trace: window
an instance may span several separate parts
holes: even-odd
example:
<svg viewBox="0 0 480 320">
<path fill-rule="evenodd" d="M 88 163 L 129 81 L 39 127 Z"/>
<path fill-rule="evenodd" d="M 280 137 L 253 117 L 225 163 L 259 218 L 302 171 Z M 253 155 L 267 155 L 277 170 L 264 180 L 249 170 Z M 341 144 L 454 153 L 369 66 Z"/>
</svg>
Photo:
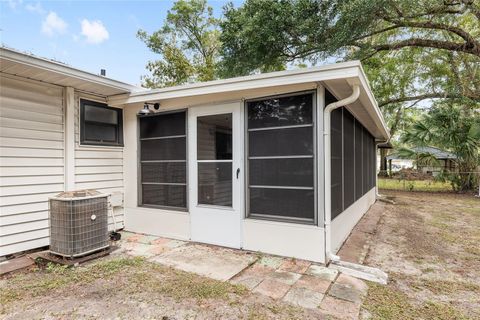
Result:
<svg viewBox="0 0 480 320">
<path fill-rule="evenodd" d="M 80 140 L 81 144 L 92 145 L 117 146 L 123 146 L 123 120 L 122 109 L 109 107 L 105 104 L 86 100 L 80 100 Z"/>
<path fill-rule="evenodd" d="M 186 111 L 171 113 L 160 113 L 139 117 L 140 143 L 140 149 L 139 153 L 140 161 L 140 181 L 139 204 L 145 206 L 161 207 L 185 210 L 187 206 L 187 163 L 186 159 L 187 155 L 186 142 Z"/>
<path fill-rule="evenodd" d="M 247 102 L 247 130 L 248 182 L 247 186 L 248 216 L 253 218 L 266 219 L 313 224 L 315 220 L 315 154 L 313 93 L 293 95 L 269 98 Z"/>
</svg>

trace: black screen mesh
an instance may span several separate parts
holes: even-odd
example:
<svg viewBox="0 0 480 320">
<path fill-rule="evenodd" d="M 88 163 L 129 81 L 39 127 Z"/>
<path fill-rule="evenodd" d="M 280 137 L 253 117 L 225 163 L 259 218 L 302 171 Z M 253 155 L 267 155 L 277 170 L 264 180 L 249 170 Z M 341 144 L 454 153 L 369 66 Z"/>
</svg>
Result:
<svg viewBox="0 0 480 320">
<path fill-rule="evenodd" d="M 351 113 L 345 108 L 340 108 L 333 111 L 331 115 L 331 219 L 336 217 L 375 186 L 376 162 L 375 139 Z M 326 90 L 326 105 L 337 100 Z"/>
<path fill-rule="evenodd" d="M 187 188 L 186 135 L 186 112 L 182 112 L 159 114 L 144 116 L 139 118 L 140 126 L 140 148 L 141 176 L 141 204 L 148 205 L 183 208 L 187 208 L 187 199 L 186 192 Z"/>
</svg>

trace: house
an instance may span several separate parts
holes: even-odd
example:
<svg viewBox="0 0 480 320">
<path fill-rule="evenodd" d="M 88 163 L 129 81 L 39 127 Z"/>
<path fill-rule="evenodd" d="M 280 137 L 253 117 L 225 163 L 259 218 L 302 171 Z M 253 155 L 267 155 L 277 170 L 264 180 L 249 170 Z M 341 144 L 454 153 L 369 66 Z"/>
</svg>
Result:
<svg viewBox="0 0 480 320">
<path fill-rule="evenodd" d="M 147 90 L 73 68 L 56 62 L 2 47 L 0 58 L 1 85 L 0 98 L 0 148 L 1 152 L 0 175 L 0 256 L 48 245 L 48 197 L 65 190 L 95 189 L 122 197 L 121 205 L 115 208 L 116 222 L 129 231 L 256 251 L 326 263 L 338 250 L 355 225 L 376 199 L 376 144 L 388 140 L 389 134 L 360 64 L 356 61 L 300 70 L 276 72 L 153 90 Z"/>
<path fill-rule="evenodd" d="M 396 171 L 402 168 L 411 168 L 415 167 L 422 172 L 428 174 L 435 176 L 444 171 L 453 171 L 458 170 L 456 163 L 457 157 L 456 155 L 447 151 L 438 148 L 426 146 L 417 146 L 410 149 L 414 154 L 423 155 L 428 155 L 434 157 L 437 161 L 437 163 L 423 163 L 422 161 L 418 161 L 414 156 L 407 158 L 397 153 L 394 153 L 386 157 L 388 164 L 389 172 Z"/>
</svg>

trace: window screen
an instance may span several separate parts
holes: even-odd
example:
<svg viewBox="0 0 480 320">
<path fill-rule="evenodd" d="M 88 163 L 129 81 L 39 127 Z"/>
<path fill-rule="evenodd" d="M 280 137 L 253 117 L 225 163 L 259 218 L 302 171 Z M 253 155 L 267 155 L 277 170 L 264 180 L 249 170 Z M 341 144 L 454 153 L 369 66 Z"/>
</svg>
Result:
<svg viewBox="0 0 480 320">
<path fill-rule="evenodd" d="M 123 146 L 123 122 L 122 109 L 109 107 L 105 104 L 81 99 L 80 102 L 80 138 L 81 144 L 90 145 Z"/>
<path fill-rule="evenodd" d="M 376 162 L 375 139 L 349 111 L 347 108 L 337 108 L 331 114 L 331 216 L 333 220 L 352 204 L 375 186 Z M 326 90 L 325 101 L 326 105 L 337 100 Z"/>
<path fill-rule="evenodd" d="M 187 205 L 187 166 L 186 156 L 187 152 L 186 147 L 186 111 L 172 113 L 160 113 L 139 117 L 140 143 L 140 205 L 155 206 L 173 208 L 186 209 Z"/>
<path fill-rule="evenodd" d="M 315 190 L 314 176 L 315 172 L 314 139 L 314 124 L 313 93 L 307 94 L 296 94 L 289 96 L 277 97 L 247 102 L 246 106 L 247 110 L 246 114 L 248 130 L 247 138 L 248 168 L 248 216 L 257 218 L 292 221 L 304 223 L 315 223 Z"/>
</svg>

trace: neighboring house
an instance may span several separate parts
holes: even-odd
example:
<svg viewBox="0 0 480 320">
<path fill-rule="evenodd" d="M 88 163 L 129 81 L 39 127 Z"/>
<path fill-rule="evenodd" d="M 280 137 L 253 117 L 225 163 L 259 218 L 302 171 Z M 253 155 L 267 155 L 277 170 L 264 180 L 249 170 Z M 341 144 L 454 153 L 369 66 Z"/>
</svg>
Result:
<svg viewBox="0 0 480 320">
<path fill-rule="evenodd" d="M 388 166 L 390 171 L 397 171 L 403 168 L 411 168 L 415 167 L 424 173 L 430 174 L 435 176 L 444 171 L 453 171 L 457 170 L 456 162 L 457 158 L 455 154 L 433 147 L 414 147 L 410 149 L 417 154 L 429 154 L 433 156 L 437 159 L 437 164 L 424 164 L 420 163 L 414 158 L 407 158 L 403 157 L 396 153 L 387 156 Z"/>
<path fill-rule="evenodd" d="M 123 206 L 115 208 L 116 221 L 130 231 L 325 262 L 338 250 L 355 225 L 376 199 L 376 144 L 388 140 L 389 134 L 359 62 L 349 62 L 314 68 L 270 73 L 153 90 L 143 89 L 9 49 L 1 48 L 0 131 L 0 256 L 48 245 L 48 197 L 65 190 L 92 189 L 124 195 Z M 335 102 L 348 105 L 329 112 Z"/>
</svg>

